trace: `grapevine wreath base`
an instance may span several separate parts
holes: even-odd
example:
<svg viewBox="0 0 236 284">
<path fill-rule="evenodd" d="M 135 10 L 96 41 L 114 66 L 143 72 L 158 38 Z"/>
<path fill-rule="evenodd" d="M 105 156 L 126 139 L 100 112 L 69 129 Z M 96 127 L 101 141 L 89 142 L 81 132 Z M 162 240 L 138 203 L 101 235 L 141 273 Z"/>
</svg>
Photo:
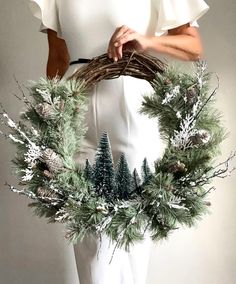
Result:
<svg viewBox="0 0 236 284">
<path fill-rule="evenodd" d="M 91 233 L 100 236 L 105 233 L 116 242 L 116 247 L 123 247 L 128 251 L 131 244 L 143 239 L 145 231 L 149 230 L 153 241 L 165 238 L 180 225 L 192 226 L 205 213 L 209 212 L 209 203 L 206 199 L 212 188 L 209 185 L 213 177 L 224 177 L 229 170 L 229 162 L 234 156 L 233 154 L 224 162 L 214 166 L 213 160 L 219 152 L 219 143 L 225 138 L 225 131 L 221 124 L 219 111 L 213 106 L 216 89 L 208 96 L 209 75 L 206 71 L 206 63 L 197 61 L 194 74 L 187 74 L 165 64 L 156 58 L 145 54 L 127 52 L 119 62 L 113 62 L 105 54 L 93 59 L 73 74 L 70 78 L 61 80 L 57 77 L 51 80 L 42 78 L 37 82 L 31 82 L 28 88 L 29 96 L 25 95 L 23 91 L 21 100 L 25 103 L 26 109 L 17 123 L 13 121 L 2 107 L 2 120 L 10 130 L 2 134 L 17 146 L 17 152 L 13 161 L 15 171 L 20 178 L 20 189 L 8 184 L 11 190 L 32 199 L 30 205 L 38 216 L 48 218 L 48 222 L 60 222 L 66 224 L 66 238 L 74 242 L 82 240 L 86 233 Z M 145 158 L 142 167 L 142 176 L 139 177 L 137 170 L 130 172 L 125 156 L 122 154 L 117 165 L 113 164 L 108 134 L 103 132 L 93 165 L 87 160 L 83 168 L 77 165 L 74 156 L 79 152 L 86 130 L 84 119 L 87 107 L 86 90 L 101 80 L 118 78 L 121 74 L 147 80 L 153 88 L 153 95 L 144 96 L 140 111 L 145 115 L 158 118 L 160 132 L 167 145 L 162 158 L 155 161 L 155 171 L 151 172 Z"/>
</svg>

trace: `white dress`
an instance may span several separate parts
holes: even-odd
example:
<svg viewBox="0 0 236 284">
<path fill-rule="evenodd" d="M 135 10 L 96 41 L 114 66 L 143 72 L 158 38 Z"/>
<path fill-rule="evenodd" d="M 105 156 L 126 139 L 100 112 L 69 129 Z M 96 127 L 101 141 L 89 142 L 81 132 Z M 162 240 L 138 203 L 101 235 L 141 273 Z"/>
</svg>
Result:
<svg viewBox="0 0 236 284">
<path fill-rule="evenodd" d="M 55 30 L 58 36 L 66 40 L 71 62 L 80 58 L 92 58 L 106 52 L 109 40 L 116 28 L 122 25 L 126 25 L 142 34 L 159 36 L 165 34 L 167 30 L 188 23 L 194 26 L 198 26 L 197 21 L 210 7 L 202 0 L 75 0 L 30 0 L 30 7 L 33 15 L 41 20 L 40 31 L 45 32 L 47 28 Z M 89 110 L 86 119 L 88 131 L 84 140 L 82 150 L 78 158 L 82 164 L 87 157 L 93 162 L 95 152 L 102 131 L 108 132 L 111 144 L 114 162 L 116 163 L 121 153 L 125 153 L 131 172 L 135 167 L 139 173 L 142 161 L 146 157 L 152 169 L 154 160 L 160 156 L 162 147 L 158 131 L 157 122 L 139 114 L 143 94 L 151 93 L 151 88 L 146 81 L 123 76 L 114 80 L 101 82 L 88 93 L 89 99 Z M 145 284 L 150 250 L 152 242 L 148 233 L 143 241 L 131 247 L 130 252 L 127 252 L 123 249 L 117 249 L 111 263 L 109 264 L 115 243 L 110 243 L 106 236 L 102 235 L 102 242 L 93 236 L 87 236 L 82 242 L 78 242 L 74 247 L 80 284 Z M 69 76 L 82 65 L 71 65 L 64 76 Z"/>
</svg>

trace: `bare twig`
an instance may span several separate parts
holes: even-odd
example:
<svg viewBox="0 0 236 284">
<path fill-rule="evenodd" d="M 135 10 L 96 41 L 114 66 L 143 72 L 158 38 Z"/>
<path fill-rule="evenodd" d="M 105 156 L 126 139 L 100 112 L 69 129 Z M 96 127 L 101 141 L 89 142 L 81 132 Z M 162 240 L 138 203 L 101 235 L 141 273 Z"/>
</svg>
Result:
<svg viewBox="0 0 236 284">
<path fill-rule="evenodd" d="M 15 95 L 18 99 L 22 101 L 28 106 L 32 107 L 32 104 L 26 96 L 19 82 L 16 78 L 14 74 L 14 79 L 21 93 L 22 97 L 22 99 L 19 97 Z"/>
<path fill-rule="evenodd" d="M 217 82 L 218 82 L 217 86 L 212 92 L 205 102 L 203 104 L 196 114 L 193 120 L 194 121 L 195 121 L 201 112 L 208 103 L 215 95 L 217 91 L 219 88 L 219 79 L 217 75 Z"/>
<path fill-rule="evenodd" d="M 209 193 L 213 190 L 217 190 L 216 189 L 214 186 L 212 187 L 205 192 L 204 194 L 200 195 L 196 193 L 197 196 L 199 197 L 203 197 Z"/>
<path fill-rule="evenodd" d="M 231 153 L 229 157 L 223 162 L 222 162 L 217 165 L 212 169 L 205 173 L 211 172 L 213 173 L 207 176 L 205 175 L 199 179 L 194 182 L 194 187 L 198 186 L 202 186 L 208 183 L 209 183 L 210 180 L 216 177 L 220 178 L 224 178 L 230 175 L 236 168 L 236 167 L 234 167 L 231 169 L 229 169 L 229 167 L 230 161 L 231 161 L 235 158 L 236 154 L 236 152 L 232 153 Z M 219 168 L 223 166 L 225 167 L 223 168 Z"/>
</svg>

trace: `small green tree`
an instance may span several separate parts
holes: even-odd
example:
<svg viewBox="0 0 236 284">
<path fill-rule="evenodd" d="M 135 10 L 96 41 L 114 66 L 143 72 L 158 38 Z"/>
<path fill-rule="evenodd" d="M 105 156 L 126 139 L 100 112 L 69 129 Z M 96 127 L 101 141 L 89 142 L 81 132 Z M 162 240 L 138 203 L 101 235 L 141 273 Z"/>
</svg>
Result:
<svg viewBox="0 0 236 284">
<path fill-rule="evenodd" d="M 111 150 L 108 134 L 105 131 L 101 136 L 100 142 L 97 151 L 95 158 L 94 172 L 94 176 L 93 178 L 95 191 L 100 195 L 105 197 L 108 201 L 112 201 L 114 197 L 114 193 L 116 192 L 115 173 L 113 164 L 113 160 Z"/>
<path fill-rule="evenodd" d="M 125 155 L 122 153 L 119 160 L 117 165 L 116 176 L 117 190 L 118 198 L 127 200 L 130 196 L 133 188 L 132 183 L 132 176 L 129 170 L 128 164 L 126 160 Z"/>
<path fill-rule="evenodd" d="M 85 178 L 91 182 L 92 184 L 94 180 L 94 171 L 88 159 L 86 159 L 86 165 L 84 170 L 84 174 Z"/>
<path fill-rule="evenodd" d="M 145 185 L 149 183 L 152 177 L 152 173 L 150 169 L 146 158 L 143 160 L 142 169 L 142 175 L 143 185 Z"/>
<path fill-rule="evenodd" d="M 142 183 L 141 178 L 140 178 L 138 173 L 136 169 L 137 168 L 135 168 L 132 175 L 133 179 L 133 194 L 138 195 L 141 193 L 142 188 L 141 184 L 142 186 Z"/>
</svg>

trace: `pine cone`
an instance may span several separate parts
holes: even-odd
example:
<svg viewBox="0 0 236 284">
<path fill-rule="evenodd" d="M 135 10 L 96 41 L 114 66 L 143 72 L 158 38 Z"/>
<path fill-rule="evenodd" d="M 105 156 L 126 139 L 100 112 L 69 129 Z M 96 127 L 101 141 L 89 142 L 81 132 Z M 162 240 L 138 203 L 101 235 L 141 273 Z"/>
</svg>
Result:
<svg viewBox="0 0 236 284">
<path fill-rule="evenodd" d="M 60 102 L 60 107 L 59 108 L 61 112 L 64 111 L 65 106 L 65 102 L 66 101 L 62 100 Z"/>
<path fill-rule="evenodd" d="M 164 81 L 164 85 L 168 85 L 166 86 L 172 85 L 172 81 L 168 78 L 167 77 Z"/>
<path fill-rule="evenodd" d="M 64 169 L 63 162 L 59 155 L 52 150 L 53 149 L 48 148 L 44 150 L 42 154 L 42 158 L 46 164 L 50 172 L 52 173 L 60 171 Z"/>
<path fill-rule="evenodd" d="M 181 161 L 178 161 L 169 165 L 168 171 L 172 173 L 182 172 L 186 172 L 187 170 L 185 164 L 180 162 Z"/>
<path fill-rule="evenodd" d="M 195 89 L 194 88 L 190 88 L 190 90 L 189 88 L 186 94 L 187 101 L 189 105 L 192 105 L 196 103 L 198 98 L 198 95 Z"/>
<path fill-rule="evenodd" d="M 44 170 L 43 173 L 44 175 L 50 179 L 54 178 L 53 177 L 53 174 L 49 171 L 48 170 Z"/>
<path fill-rule="evenodd" d="M 38 187 L 37 190 L 37 194 L 38 198 L 39 198 L 47 202 L 54 201 L 54 202 L 61 197 L 58 194 L 51 190 L 43 187 Z"/>
<path fill-rule="evenodd" d="M 210 135 L 208 131 L 204 130 L 198 130 L 198 132 L 194 135 L 189 137 L 189 139 L 193 145 L 199 145 L 208 143 L 208 142 L 210 139 Z"/>
<path fill-rule="evenodd" d="M 173 191 L 174 190 L 174 186 L 170 184 L 170 185 L 163 186 L 165 187 L 163 188 L 167 191 Z"/>
<path fill-rule="evenodd" d="M 50 104 L 46 103 L 39 103 L 39 104 L 35 106 L 35 111 L 44 119 L 52 119 L 55 114 L 55 112 L 53 108 Z"/>
</svg>

